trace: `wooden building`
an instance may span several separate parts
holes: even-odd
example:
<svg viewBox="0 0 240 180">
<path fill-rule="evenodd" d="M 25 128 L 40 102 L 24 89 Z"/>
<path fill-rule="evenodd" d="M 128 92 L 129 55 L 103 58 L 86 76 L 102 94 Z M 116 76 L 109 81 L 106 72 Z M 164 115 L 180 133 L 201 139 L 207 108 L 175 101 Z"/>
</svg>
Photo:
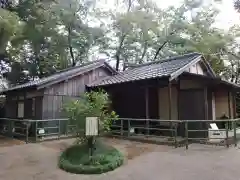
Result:
<svg viewBox="0 0 240 180">
<path fill-rule="evenodd" d="M 227 82 L 216 76 L 213 70 L 201 54 L 194 53 L 184 55 L 136 66 L 123 72 L 107 78 L 98 80 L 87 85 L 91 88 L 100 87 L 105 89 L 110 95 L 112 99 L 112 106 L 119 116 L 123 118 L 136 118 L 173 120 L 213 120 L 222 118 L 224 115 L 229 118 L 236 118 L 235 98 L 235 94 L 239 87 L 235 84 Z M 192 123 L 192 129 L 207 129 L 208 127 L 207 123 Z M 184 134 L 184 127 L 178 127 L 178 134 Z M 166 126 L 170 124 L 162 121 L 161 125 Z M 206 136 L 206 134 L 202 135 L 200 136 Z"/>
<path fill-rule="evenodd" d="M 201 54 L 197 53 L 192 53 L 135 66 L 123 72 L 118 73 L 105 62 L 100 60 L 88 63 L 84 65 L 71 68 L 61 71 L 51 76 L 31 82 L 10 88 L 3 92 L 6 96 L 6 118 L 33 119 L 54 119 L 67 117 L 62 112 L 62 105 L 69 100 L 81 98 L 81 93 L 85 93 L 86 89 L 93 90 L 97 88 L 104 88 L 110 95 L 112 103 L 112 109 L 116 111 L 120 118 L 131 118 L 173 120 L 212 120 L 219 119 L 223 117 L 236 118 L 236 110 L 235 95 L 239 88 L 236 84 L 229 83 L 216 76 L 213 70 Z M 203 123 L 193 123 L 190 128 L 194 129 L 207 129 L 209 124 Z M 152 124 L 152 126 L 170 126 L 170 124 L 165 122 L 160 122 L 160 124 Z M 178 126 L 178 135 L 184 135 L 184 127 Z M 206 136 L 206 134 L 200 134 L 200 136 Z M 55 125 L 48 124 L 50 127 Z"/>
<path fill-rule="evenodd" d="M 34 119 L 38 120 L 45 119 L 49 119 L 66 118 L 66 116 L 62 110 L 63 104 L 69 100 L 81 98 L 81 94 L 85 92 L 85 85 L 103 77 L 109 76 L 115 73 L 115 70 L 110 67 L 104 60 L 99 60 L 82 65 L 66 69 L 58 72 L 53 75 L 34 81 L 30 82 L 10 88 L 1 93 L 6 95 L 6 99 L 5 110 L 6 108 L 5 116 L 6 118 L 19 119 Z M 50 126 L 55 126 L 52 124 L 47 124 Z"/>
</svg>

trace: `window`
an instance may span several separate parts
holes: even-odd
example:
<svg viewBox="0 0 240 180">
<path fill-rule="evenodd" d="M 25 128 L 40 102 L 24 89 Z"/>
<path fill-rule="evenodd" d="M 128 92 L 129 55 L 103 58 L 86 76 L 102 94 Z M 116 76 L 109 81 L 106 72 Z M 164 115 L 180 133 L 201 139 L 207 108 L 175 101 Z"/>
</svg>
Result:
<svg viewBox="0 0 240 180">
<path fill-rule="evenodd" d="M 24 116 L 24 102 L 19 102 L 18 105 L 18 118 L 23 118 Z"/>
</svg>

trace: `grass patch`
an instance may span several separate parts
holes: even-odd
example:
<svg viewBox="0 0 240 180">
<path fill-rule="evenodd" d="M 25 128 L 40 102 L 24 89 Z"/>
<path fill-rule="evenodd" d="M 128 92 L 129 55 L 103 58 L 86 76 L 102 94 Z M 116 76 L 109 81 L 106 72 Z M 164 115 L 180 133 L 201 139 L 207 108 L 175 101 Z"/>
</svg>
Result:
<svg viewBox="0 0 240 180">
<path fill-rule="evenodd" d="M 99 174 L 110 171 L 115 169 L 123 164 L 124 158 L 123 156 L 118 150 L 111 146 L 105 144 L 97 140 L 96 145 L 96 150 L 95 150 L 92 158 L 90 160 L 89 155 L 89 150 L 87 144 L 75 145 L 72 146 L 64 151 L 61 155 L 59 161 L 59 167 L 65 171 L 77 174 Z"/>
</svg>

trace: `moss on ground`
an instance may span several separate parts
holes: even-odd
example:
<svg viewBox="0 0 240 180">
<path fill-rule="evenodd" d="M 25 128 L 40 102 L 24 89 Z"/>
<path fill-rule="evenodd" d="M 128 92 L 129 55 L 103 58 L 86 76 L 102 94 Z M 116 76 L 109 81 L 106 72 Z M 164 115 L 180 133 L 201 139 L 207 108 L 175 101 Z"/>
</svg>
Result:
<svg viewBox="0 0 240 180">
<path fill-rule="evenodd" d="M 74 145 L 65 150 L 61 155 L 59 161 L 59 167 L 64 170 L 71 173 L 80 174 L 99 174 L 113 170 L 122 165 L 124 160 L 124 156 L 118 150 L 111 146 L 105 144 L 99 141 L 97 141 L 95 145 L 96 149 L 91 159 L 89 157 L 89 150 L 87 145 L 88 144 Z"/>
</svg>

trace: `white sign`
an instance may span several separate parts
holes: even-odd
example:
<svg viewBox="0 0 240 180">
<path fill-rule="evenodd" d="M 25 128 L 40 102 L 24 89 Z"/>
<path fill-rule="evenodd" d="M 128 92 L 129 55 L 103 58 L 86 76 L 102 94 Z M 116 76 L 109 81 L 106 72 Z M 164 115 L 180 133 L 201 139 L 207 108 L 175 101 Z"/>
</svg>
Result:
<svg viewBox="0 0 240 180">
<path fill-rule="evenodd" d="M 212 130 L 219 130 L 216 124 L 217 123 L 210 123 L 210 126 Z"/>
<path fill-rule="evenodd" d="M 90 136 L 94 136 L 98 135 L 98 117 L 86 117 L 86 124 L 85 135 Z"/>
<path fill-rule="evenodd" d="M 43 129 L 39 129 L 39 134 L 44 134 L 45 132 L 45 130 Z"/>
<path fill-rule="evenodd" d="M 135 129 L 133 128 L 131 128 L 130 131 L 130 133 L 135 133 Z"/>
</svg>

